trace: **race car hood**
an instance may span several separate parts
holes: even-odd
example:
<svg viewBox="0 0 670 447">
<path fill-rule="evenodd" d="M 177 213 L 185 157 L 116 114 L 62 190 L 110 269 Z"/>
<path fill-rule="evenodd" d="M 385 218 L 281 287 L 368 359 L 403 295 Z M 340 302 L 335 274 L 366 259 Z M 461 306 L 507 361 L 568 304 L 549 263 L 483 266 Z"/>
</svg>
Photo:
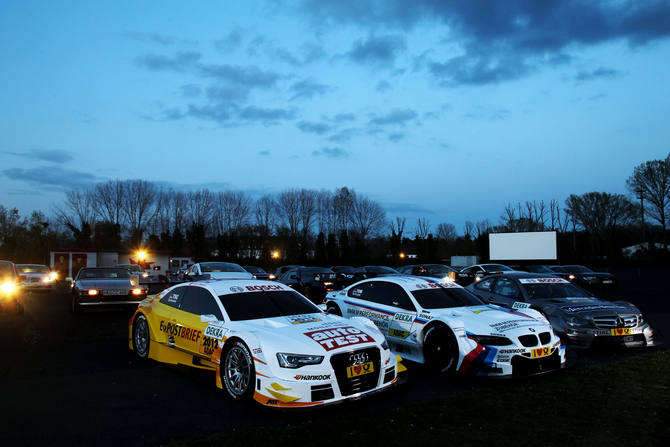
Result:
<svg viewBox="0 0 670 447">
<path fill-rule="evenodd" d="M 615 303 L 603 301 L 593 298 L 571 298 L 555 298 L 543 300 L 535 300 L 541 302 L 540 307 L 544 307 L 550 304 L 553 308 L 554 312 L 562 313 L 570 315 L 582 315 L 587 314 L 592 316 L 611 315 L 612 313 L 636 311 L 632 306 L 627 306 L 620 303 Z"/>
<path fill-rule="evenodd" d="M 538 332 L 551 331 L 550 325 L 542 320 L 537 319 L 523 311 L 511 310 L 496 306 L 484 305 L 476 306 L 434 310 L 433 308 L 429 314 L 432 318 L 438 318 L 441 316 L 446 318 L 457 319 L 463 322 L 467 332 L 478 335 L 489 335 L 494 334 L 514 337 L 536 331 Z"/>
<path fill-rule="evenodd" d="M 333 352 L 353 349 L 367 345 L 382 343 L 383 335 L 372 326 L 368 327 L 354 320 L 345 320 L 339 317 L 324 313 L 313 313 L 315 314 L 296 315 L 285 317 L 244 321 L 244 330 L 255 334 L 269 348 L 272 344 L 272 350 L 279 352 L 288 352 L 298 354 L 305 354 L 324 355 L 328 352 Z"/>
</svg>

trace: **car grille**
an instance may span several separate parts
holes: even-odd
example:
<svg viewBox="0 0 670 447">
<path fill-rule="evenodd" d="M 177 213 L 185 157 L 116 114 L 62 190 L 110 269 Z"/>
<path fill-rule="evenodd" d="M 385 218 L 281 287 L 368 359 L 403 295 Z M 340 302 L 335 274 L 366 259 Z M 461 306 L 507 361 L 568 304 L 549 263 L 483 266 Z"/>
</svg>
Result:
<svg viewBox="0 0 670 447">
<path fill-rule="evenodd" d="M 379 381 L 379 376 L 381 369 L 381 356 L 378 348 L 369 348 L 361 350 L 351 351 L 334 355 L 332 356 L 330 361 L 334 371 L 342 396 L 347 396 L 368 391 L 375 389 Z M 373 364 L 374 372 L 351 378 L 347 378 L 347 369 L 350 365 L 349 357 L 353 354 L 367 354 L 369 359 Z"/>
<path fill-rule="evenodd" d="M 523 376 L 557 369 L 561 367 L 561 360 L 559 352 L 560 350 L 556 349 L 552 355 L 544 357 L 533 359 L 518 355 L 513 356 L 511 363 L 513 376 Z"/>
<path fill-rule="evenodd" d="M 616 315 L 612 316 L 604 316 L 594 317 L 593 320 L 597 327 L 606 329 L 617 328 L 623 328 L 621 327 L 629 328 L 636 327 L 638 324 L 637 316 L 619 316 Z"/>
<path fill-rule="evenodd" d="M 538 337 L 534 334 L 523 335 L 519 337 L 519 342 L 525 347 L 531 347 L 538 346 L 538 343 L 543 345 L 548 344 L 551 340 L 551 334 L 548 332 L 544 332 L 539 334 L 539 343 L 538 342 Z"/>
</svg>

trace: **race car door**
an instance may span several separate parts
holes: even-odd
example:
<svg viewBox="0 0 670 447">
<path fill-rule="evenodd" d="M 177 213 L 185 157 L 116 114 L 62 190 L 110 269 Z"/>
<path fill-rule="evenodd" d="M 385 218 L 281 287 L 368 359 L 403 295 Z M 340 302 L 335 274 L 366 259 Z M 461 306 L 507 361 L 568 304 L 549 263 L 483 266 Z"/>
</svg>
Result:
<svg viewBox="0 0 670 447">
<path fill-rule="evenodd" d="M 358 312 L 349 311 L 349 315 L 357 314 L 369 318 L 374 321 L 378 328 L 390 339 L 406 339 L 411 333 L 413 324 L 417 314 L 416 308 L 401 286 L 387 281 L 371 281 L 358 284 L 349 291 L 349 298 L 356 298 L 349 303 L 356 305 Z"/>
<path fill-rule="evenodd" d="M 178 309 L 174 311 L 170 317 L 171 323 L 177 327 L 174 338 L 175 347 L 180 350 L 185 351 L 197 356 L 210 357 L 212 350 L 216 348 L 216 341 L 205 334 L 208 324 L 201 321 L 201 315 L 214 315 L 219 321 L 223 321 L 223 316 L 217 300 L 208 289 L 192 284 L 187 287 Z"/>
</svg>

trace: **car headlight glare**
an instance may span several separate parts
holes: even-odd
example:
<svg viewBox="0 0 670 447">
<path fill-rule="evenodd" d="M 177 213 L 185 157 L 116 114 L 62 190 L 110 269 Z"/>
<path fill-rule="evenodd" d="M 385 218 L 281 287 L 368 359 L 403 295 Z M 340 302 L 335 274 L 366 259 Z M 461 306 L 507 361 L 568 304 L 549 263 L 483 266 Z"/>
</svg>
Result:
<svg viewBox="0 0 670 447">
<path fill-rule="evenodd" d="M 323 356 L 307 355 L 295 354 L 281 353 L 277 353 L 276 355 L 280 366 L 286 368 L 299 368 L 304 366 L 320 364 L 324 358 Z"/>
<path fill-rule="evenodd" d="M 143 290 L 138 288 L 136 288 L 132 290 L 132 294 L 135 295 L 139 295 L 143 294 Z"/>
<path fill-rule="evenodd" d="M 513 345 L 512 341 L 505 337 L 498 336 L 484 335 L 472 335 L 471 337 L 481 345 L 496 346 L 502 346 Z"/>
<path fill-rule="evenodd" d="M 581 326 L 582 327 L 591 327 L 589 320 L 575 316 L 564 316 L 562 317 L 566 324 L 573 327 Z"/>
<path fill-rule="evenodd" d="M 8 293 L 12 292 L 15 288 L 15 285 L 10 282 L 6 282 L 8 283 L 3 283 L 0 287 L 0 288 L 3 292 Z"/>
<path fill-rule="evenodd" d="M 83 292 L 89 295 L 96 295 L 98 294 L 98 290 L 94 289 L 93 289 Z"/>
</svg>

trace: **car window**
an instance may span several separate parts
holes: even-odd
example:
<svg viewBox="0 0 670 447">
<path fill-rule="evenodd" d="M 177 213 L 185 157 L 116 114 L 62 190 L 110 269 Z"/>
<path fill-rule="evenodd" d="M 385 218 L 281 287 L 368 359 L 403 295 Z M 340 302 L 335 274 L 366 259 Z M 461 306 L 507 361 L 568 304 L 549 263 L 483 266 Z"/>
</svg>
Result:
<svg viewBox="0 0 670 447">
<path fill-rule="evenodd" d="M 218 297 L 231 321 L 239 321 L 279 317 L 284 316 L 299 315 L 322 312 L 319 308 L 295 291 L 282 290 L 280 291 L 262 291 L 238 293 L 223 295 Z"/>
<path fill-rule="evenodd" d="M 186 287 L 187 293 L 182 298 L 179 308 L 180 310 L 197 315 L 215 315 L 219 321 L 223 321 L 223 315 L 213 295 L 205 288 L 191 285 L 191 286 Z"/>
<path fill-rule="evenodd" d="M 588 297 L 588 293 L 585 293 L 581 288 L 569 283 L 528 283 L 521 285 L 527 293 L 530 299 L 564 298 L 571 297 Z"/>
<path fill-rule="evenodd" d="M 492 287 L 494 282 L 495 282 L 495 278 L 489 278 L 476 283 L 475 284 L 474 288 L 485 291 L 490 292 L 492 291 Z"/>
<path fill-rule="evenodd" d="M 419 304 L 424 309 L 437 309 L 472 306 L 478 306 L 484 304 L 482 301 L 469 291 L 460 287 L 442 287 L 417 290 L 412 291 L 412 294 Z"/>
<path fill-rule="evenodd" d="M 519 288 L 516 283 L 512 280 L 507 278 L 499 278 L 494 287 L 493 293 L 507 297 L 512 298 L 519 297 Z"/>
<path fill-rule="evenodd" d="M 384 281 L 371 281 L 355 286 L 349 290 L 349 296 L 380 304 L 396 307 L 412 311 L 416 311 L 416 308 L 403 288 L 396 284 Z"/>
<path fill-rule="evenodd" d="M 188 287 L 185 285 L 183 286 L 178 286 L 173 289 L 166 295 L 162 297 L 160 302 L 174 308 L 179 308 L 181 301 L 185 294 Z"/>
<path fill-rule="evenodd" d="M 14 276 L 13 273 L 13 269 L 12 269 L 10 264 L 6 264 L 2 263 L 1 265 L 0 263 L 0 277 L 10 277 Z"/>
</svg>

